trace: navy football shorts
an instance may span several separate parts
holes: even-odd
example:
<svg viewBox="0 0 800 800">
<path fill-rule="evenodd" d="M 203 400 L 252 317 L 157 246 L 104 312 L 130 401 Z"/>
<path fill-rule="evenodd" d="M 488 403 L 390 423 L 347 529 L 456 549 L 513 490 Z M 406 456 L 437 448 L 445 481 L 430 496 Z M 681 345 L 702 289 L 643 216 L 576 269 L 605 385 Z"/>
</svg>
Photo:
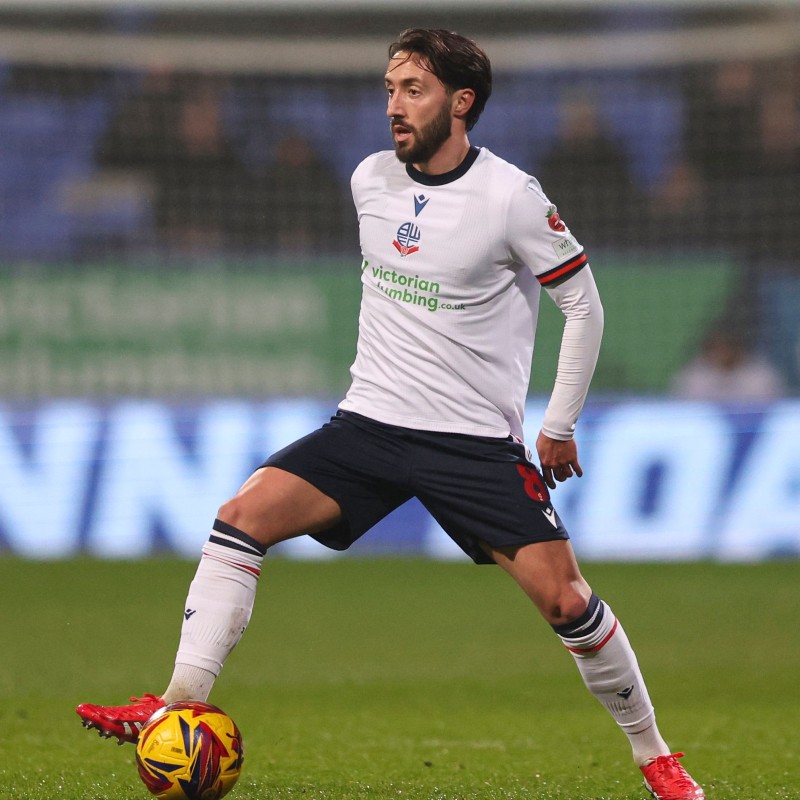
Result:
<svg viewBox="0 0 800 800">
<path fill-rule="evenodd" d="M 339 504 L 344 518 L 336 526 L 313 535 L 314 539 L 334 550 L 345 550 L 385 516 L 411 498 L 416 496 L 453 540 L 477 563 L 494 563 L 481 547 L 481 541 L 495 548 L 517 547 L 528 543 L 568 539 L 568 534 L 550 501 L 549 492 L 536 466 L 528 459 L 526 447 L 511 436 L 506 439 L 415 430 L 376 422 L 357 414 L 340 410 L 328 423 L 271 456 L 262 466 L 276 467 L 302 477 Z"/>
</svg>

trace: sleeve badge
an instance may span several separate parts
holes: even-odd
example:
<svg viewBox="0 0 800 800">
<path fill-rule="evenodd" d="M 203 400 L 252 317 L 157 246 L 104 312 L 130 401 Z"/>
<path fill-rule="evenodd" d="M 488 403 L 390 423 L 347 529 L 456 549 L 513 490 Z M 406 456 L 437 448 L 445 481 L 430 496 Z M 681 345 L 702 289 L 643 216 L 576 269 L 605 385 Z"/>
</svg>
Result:
<svg viewBox="0 0 800 800">
<path fill-rule="evenodd" d="M 549 227 L 556 232 L 566 232 L 566 227 L 559 214 L 555 205 L 550 205 L 546 214 Z"/>
</svg>

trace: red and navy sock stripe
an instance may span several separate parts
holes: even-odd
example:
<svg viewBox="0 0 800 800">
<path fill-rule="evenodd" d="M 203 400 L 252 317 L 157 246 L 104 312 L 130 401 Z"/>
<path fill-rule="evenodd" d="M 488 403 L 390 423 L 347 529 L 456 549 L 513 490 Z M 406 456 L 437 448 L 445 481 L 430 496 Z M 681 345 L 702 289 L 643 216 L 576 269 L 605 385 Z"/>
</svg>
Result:
<svg viewBox="0 0 800 800">
<path fill-rule="evenodd" d="M 582 615 L 573 621 L 559 625 L 553 625 L 552 627 L 556 634 L 565 638 L 584 637 L 596 631 L 601 625 L 604 617 L 605 607 L 598 596 L 593 593 L 590 598 L 586 609 Z"/>
<path fill-rule="evenodd" d="M 219 519 L 215 519 L 213 529 L 218 535 L 212 533 L 209 540 L 214 543 L 235 550 L 259 557 L 263 557 L 267 553 L 267 548 L 259 542 L 235 527 Z"/>
<path fill-rule="evenodd" d="M 553 625 L 553 630 L 559 635 L 567 649 L 575 653 L 582 654 L 594 652 L 601 649 L 613 636 L 618 626 L 618 622 L 609 608 L 601 600 L 594 592 L 584 613 L 574 621 L 560 625 Z M 609 619 L 605 619 L 607 615 L 611 615 Z"/>
</svg>

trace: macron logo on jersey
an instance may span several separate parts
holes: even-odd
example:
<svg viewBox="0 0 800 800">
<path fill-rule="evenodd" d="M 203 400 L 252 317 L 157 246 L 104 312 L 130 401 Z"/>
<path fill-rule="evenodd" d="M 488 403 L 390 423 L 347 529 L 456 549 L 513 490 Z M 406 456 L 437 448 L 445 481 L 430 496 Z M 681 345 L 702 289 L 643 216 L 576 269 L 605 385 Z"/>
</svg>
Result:
<svg viewBox="0 0 800 800">
<path fill-rule="evenodd" d="M 419 215 L 428 203 L 430 198 L 425 196 L 421 194 L 420 196 L 414 195 L 415 213 L 415 217 Z"/>
</svg>

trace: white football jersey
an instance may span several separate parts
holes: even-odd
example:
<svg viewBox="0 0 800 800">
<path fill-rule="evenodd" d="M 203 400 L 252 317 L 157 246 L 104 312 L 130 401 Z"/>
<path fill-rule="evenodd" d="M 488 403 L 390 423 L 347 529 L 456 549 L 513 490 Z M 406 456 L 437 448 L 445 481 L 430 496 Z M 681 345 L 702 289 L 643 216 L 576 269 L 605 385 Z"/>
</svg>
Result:
<svg viewBox="0 0 800 800">
<path fill-rule="evenodd" d="M 354 171 L 351 186 L 359 221 L 362 256 L 362 297 L 357 354 L 351 369 L 352 383 L 340 407 L 388 424 L 424 430 L 504 437 L 511 433 L 522 438 L 522 420 L 530 376 L 541 286 L 567 278 L 585 265 L 586 256 L 535 179 L 485 149 L 472 148 L 464 162 L 449 174 L 430 176 L 399 162 L 392 150 L 368 156 Z"/>
</svg>

